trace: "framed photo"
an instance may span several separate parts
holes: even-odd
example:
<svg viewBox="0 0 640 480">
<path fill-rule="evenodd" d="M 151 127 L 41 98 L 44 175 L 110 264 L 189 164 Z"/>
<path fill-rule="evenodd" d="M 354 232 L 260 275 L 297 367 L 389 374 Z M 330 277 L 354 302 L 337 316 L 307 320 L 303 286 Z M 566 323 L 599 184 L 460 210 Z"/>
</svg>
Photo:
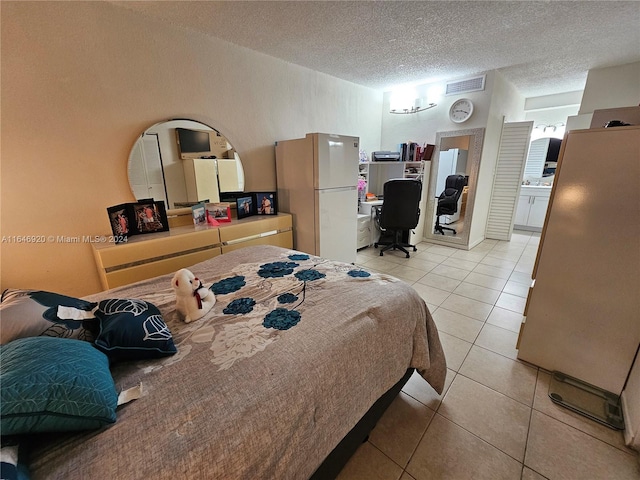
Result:
<svg viewBox="0 0 640 480">
<path fill-rule="evenodd" d="M 256 214 L 256 209 L 254 195 L 248 194 L 245 196 L 236 198 L 237 210 L 237 215 L 238 219 L 239 219 L 254 215 Z"/>
<path fill-rule="evenodd" d="M 221 202 L 219 203 L 207 203 L 206 208 L 207 218 L 211 218 L 218 222 L 231 222 L 231 204 L 227 202 Z"/>
<path fill-rule="evenodd" d="M 277 197 L 276 192 L 256 192 L 254 194 L 256 209 L 256 213 L 259 215 L 277 215 Z"/>
<path fill-rule="evenodd" d="M 191 206 L 193 221 L 194 225 L 198 226 L 199 225 L 206 225 L 207 221 L 207 210 L 204 203 L 199 203 Z"/>
<path fill-rule="evenodd" d="M 144 202 L 144 201 L 133 204 L 133 210 L 136 233 L 141 234 L 165 231 L 169 231 L 168 221 L 164 201 L 158 201 Z"/>
<path fill-rule="evenodd" d="M 132 234 L 130 222 L 131 216 L 131 204 L 121 204 L 107 208 L 110 224 L 115 242 L 118 243 L 126 241 L 128 236 Z"/>
</svg>

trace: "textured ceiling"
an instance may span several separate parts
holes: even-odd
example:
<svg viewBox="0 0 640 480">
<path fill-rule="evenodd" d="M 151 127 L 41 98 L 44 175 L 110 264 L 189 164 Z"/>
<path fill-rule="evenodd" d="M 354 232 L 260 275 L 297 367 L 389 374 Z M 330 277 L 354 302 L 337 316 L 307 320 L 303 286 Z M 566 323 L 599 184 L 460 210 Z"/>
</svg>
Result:
<svg viewBox="0 0 640 480">
<path fill-rule="evenodd" d="M 374 89 L 387 90 L 393 86 L 408 83 L 425 83 L 462 78 L 489 70 L 499 70 L 526 97 L 559 93 L 584 89 L 588 69 L 640 61 L 640 1 L 336 1 L 143 1 L 125 2 L 113 1 L 117 5 L 222 39 L 290 62 Z"/>
</svg>

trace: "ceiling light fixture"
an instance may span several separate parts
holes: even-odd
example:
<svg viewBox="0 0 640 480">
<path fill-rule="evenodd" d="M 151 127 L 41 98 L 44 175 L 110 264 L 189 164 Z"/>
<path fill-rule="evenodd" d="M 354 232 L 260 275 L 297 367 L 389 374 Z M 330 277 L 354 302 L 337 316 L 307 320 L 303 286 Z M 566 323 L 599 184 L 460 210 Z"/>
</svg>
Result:
<svg viewBox="0 0 640 480">
<path fill-rule="evenodd" d="M 395 90 L 390 96 L 389 109 L 391 114 L 412 114 L 432 108 L 436 106 L 436 103 L 428 100 L 433 100 L 435 99 L 428 96 L 425 98 L 421 98 L 415 88 L 411 87 L 406 87 Z"/>
<path fill-rule="evenodd" d="M 535 129 L 545 132 L 555 132 L 558 128 L 566 126 L 565 125 L 565 123 L 561 122 L 553 125 L 540 124 L 535 127 Z"/>
<path fill-rule="evenodd" d="M 395 109 L 391 109 L 390 112 L 392 114 L 412 114 L 416 113 L 433 108 L 434 107 L 438 105 L 434 103 L 430 103 L 426 106 L 424 107 L 418 106 L 414 106 L 416 105 L 406 108 L 401 109 L 403 110 Z"/>
</svg>

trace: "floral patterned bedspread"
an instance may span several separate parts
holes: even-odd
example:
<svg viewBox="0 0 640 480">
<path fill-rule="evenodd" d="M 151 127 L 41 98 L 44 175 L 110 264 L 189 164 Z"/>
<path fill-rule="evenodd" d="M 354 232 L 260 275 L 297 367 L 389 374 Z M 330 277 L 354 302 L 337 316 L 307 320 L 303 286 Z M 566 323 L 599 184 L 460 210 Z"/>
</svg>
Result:
<svg viewBox="0 0 640 480">
<path fill-rule="evenodd" d="M 76 434 L 44 436 L 33 449 L 30 465 L 32 478 L 99 479 L 106 478 L 149 479 L 199 478 L 216 479 L 308 478 L 337 444 L 384 392 L 396 383 L 410 366 L 416 368 L 438 393 L 442 391 L 447 368 L 435 325 L 423 300 L 410 286 L 391 276 L 369 272 L 362 268 L 272 246 L 257 246 L 238 250 L 193 266 L 189 269 L 215 293 L 217 302 L 208 315 L 186 325 L 177 314 L 170 274 L 87 297 L 91 301 L 107 298 L 138 298 L 159 306 L 179 352 L 168 358 L 115 364 L 111 370 L 119 390 L 143 383 L 143 397 L 118 409 L 118 422 L 100 431 Z"/>
</svg>

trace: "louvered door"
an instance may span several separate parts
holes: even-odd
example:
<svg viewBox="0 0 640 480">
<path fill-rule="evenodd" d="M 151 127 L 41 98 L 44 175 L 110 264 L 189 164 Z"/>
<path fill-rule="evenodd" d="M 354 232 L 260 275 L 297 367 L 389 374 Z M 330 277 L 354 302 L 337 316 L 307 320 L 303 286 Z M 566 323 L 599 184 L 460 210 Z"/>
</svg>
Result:
<svg viewBox="0 0 640 480">
<path fill-rule="evenodd" d="M 485 237 L 491 239 L 510 240 L 513 229 L 514 218 L 528 150 L 530 137 L 533 126 L 533 121 L 523 122 L 505 123 L 503 127 L 495 174 Z"/>
</svg>

